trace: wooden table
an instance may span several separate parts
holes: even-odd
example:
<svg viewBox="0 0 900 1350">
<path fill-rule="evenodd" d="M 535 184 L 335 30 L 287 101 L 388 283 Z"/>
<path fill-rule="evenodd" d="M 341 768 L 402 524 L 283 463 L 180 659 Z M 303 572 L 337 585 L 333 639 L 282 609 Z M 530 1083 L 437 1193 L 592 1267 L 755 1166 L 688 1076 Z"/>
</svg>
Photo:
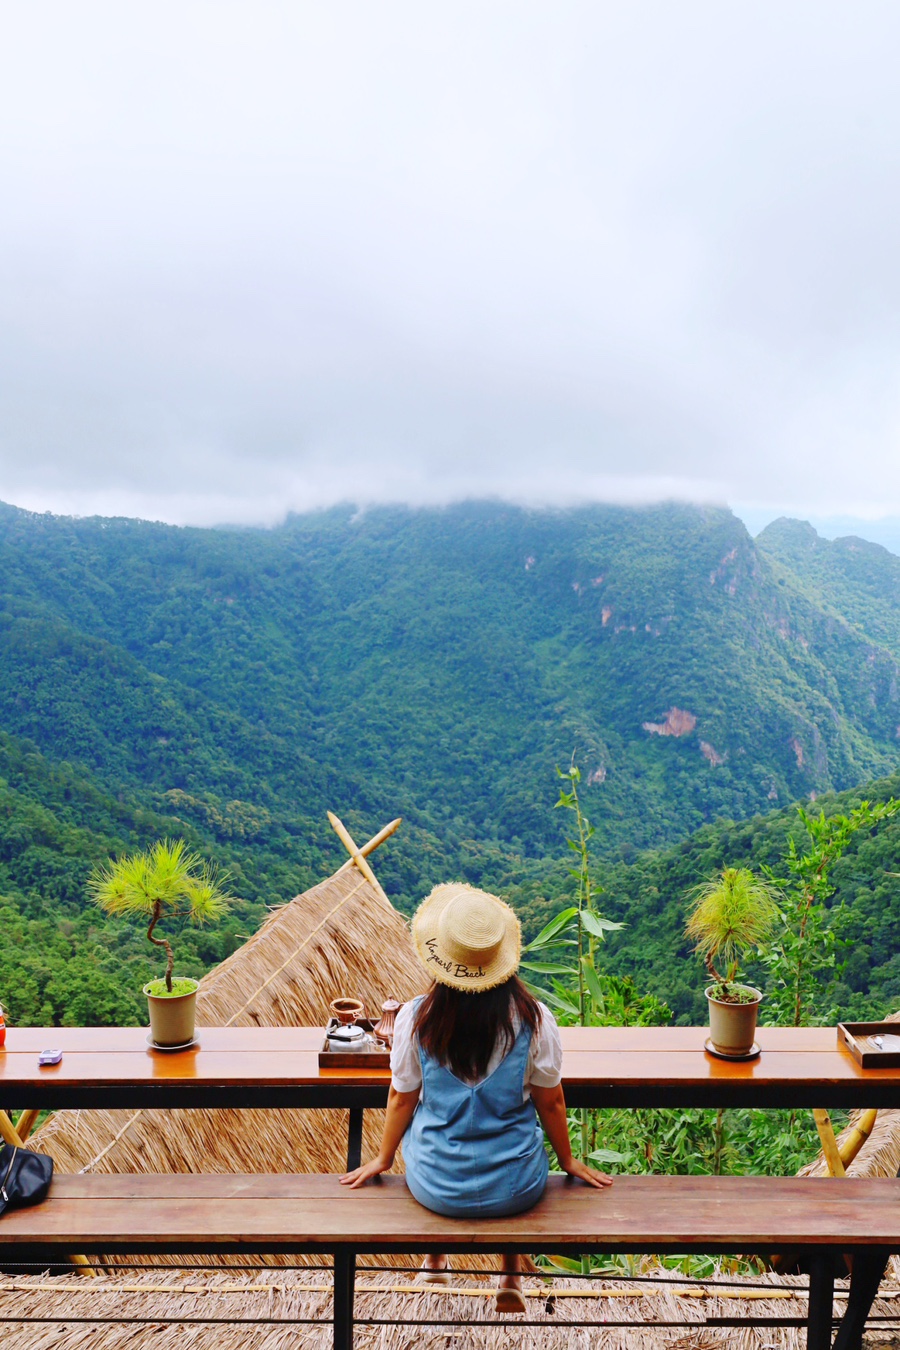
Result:
<svg viewBox="0 0 900 1350">
<path fill-rule="evenodd" d="M 198 1030 L 199 1048 L 171 1055 L 148 1048 L 145 1028 L 10 1028 L 0 1054 L 0 1109 L 252 1107 L 365 1108 L 385 1105 L 390 1073 L 373 1069 L 319 1070 L 317 1057 L 324 1033 L 318 1028 L 207 1028 Z M 564 1028 L 561 1032 L 564 1050 L 563 1079 L 568 1105 L 596 1107 L 716 1107 L 799 1108 L 900 1107 L 900 1069 L 862 1070 L 847 1051 L 838 1048 L 835 1028 L 761 1028 L 757 1036 L 763 1052 L 756 1061 L 736 1063 L 716 1059 L 703 1050 L 706 1028 Z M 45 1048 L 62 1048 L 64 1058 L 58 1066 L 39 1068 L 36 1057 Z"/>
</svg>

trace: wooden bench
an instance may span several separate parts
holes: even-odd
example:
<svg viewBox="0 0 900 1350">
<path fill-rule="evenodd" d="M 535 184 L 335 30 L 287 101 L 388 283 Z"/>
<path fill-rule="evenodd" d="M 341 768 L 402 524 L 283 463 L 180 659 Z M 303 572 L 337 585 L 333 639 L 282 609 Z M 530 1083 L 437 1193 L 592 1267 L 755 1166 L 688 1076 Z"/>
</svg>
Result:
<svg viewBox="0 0 900 1350">
<path fill-rule="evenodd" d="M 863 1326 L 889 1255 L 900 1251 L 900 1179 L 624 1176 L 602 1192 L 554 1175 L 539 1206 L 517 1217 L 481 1221 L 445 1219 L 418 1206 L 400 1178 L 388 1177 L 354 1192 L 340 1186 L 333 1175 L 57 1175 L 47 1200 L 33 1208 L 7 1212 L 0 1220 L 0 1266 L 14 1264 L 17 1253 L 53 1264 L 72 1252 L 95 1254 L 274 1254 L 327 1253 L 334 1257 L 334 1344 L 337 1350 L 352 1348 L 355 1266 L 358 1253 L 494 1253 L 505 1250 L 567 1254 L 629 1252 L 769 1253 L 790 1248 L 801 1254 L 811 1274 L 806 1343 L 811 1350 L 831 1347 L 834 1272 L 838 1255 L 851 1252 L 854 1259 L 849 1306 L 834 1346 L 843 1350 L 859 1345 Z"/>
</svg>

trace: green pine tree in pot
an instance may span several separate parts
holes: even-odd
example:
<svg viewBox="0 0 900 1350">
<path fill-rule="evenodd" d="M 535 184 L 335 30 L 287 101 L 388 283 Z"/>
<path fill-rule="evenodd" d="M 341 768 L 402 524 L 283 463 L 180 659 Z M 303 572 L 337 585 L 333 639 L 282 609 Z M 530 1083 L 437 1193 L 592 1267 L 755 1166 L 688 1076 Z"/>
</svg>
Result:
<svg viewBox="0 0 900 1350">
<path fill-rule="evenodd" d="M 739 1056 L 751 1053 L 754 1042 L 761 991 L 737 981 L 739 962 L 768 938 L 779 915 L 775 888 L 755 877 L 749 869 L 725 867 L 717 878 L 693 888 L 685 931 L 695 942 L 695 949 L 702 957 L 713 982 L 706 990 L 710 1015 L 710 1039 L 714 1048 L 722 1054 Z"/>
<path fill-rule="evenodd" d="M 183 1045 L 194 1039 L 197 981 L 189 978 L 173 978 L 174 952 L 167 938 L 153 935 L 157 924 L 164 918 L 185 917 L 196 925 L 221 917 L 232 899 L 221 889 L 228 875 L 219 873 L 215 867 L 187 850 L 184 841 L 163 839 L 147 850 L 94 868 L 87 885 L 93 900 L 108 913 L 140 916 L 149 920 L 147 935 L 150 942 L 165 949 L 167 958 L 165 976 L 147 983 L 143 991 L 148 997 L 152 1041 L 161 1046 Z"/>
</svg>

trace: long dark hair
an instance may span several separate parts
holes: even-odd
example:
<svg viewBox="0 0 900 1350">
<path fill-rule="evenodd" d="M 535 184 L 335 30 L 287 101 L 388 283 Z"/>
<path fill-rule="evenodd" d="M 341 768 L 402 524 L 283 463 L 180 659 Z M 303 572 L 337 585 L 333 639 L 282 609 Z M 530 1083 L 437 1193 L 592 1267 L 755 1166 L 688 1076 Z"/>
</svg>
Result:
<svg viewBox="0 0 900 1350">
<path fill-rule="evenodd" d="M 533 1034 L 541 1024 L 541 1005 L 515 974 L 505 982 L 490 989 L 478 992 L 462 991 L 436 982 L 418 1007 L 414 1028 L 422 1050 L 449 1069 L 458 1078 L 471 1081 L 483 1078 L 495 1046 L 502 1045 L 504 1054 L 511 1048 L 516 1036 L 512 1017 L 517 1014 L 521 1026 L 527 1026 Z"/>
</svg>

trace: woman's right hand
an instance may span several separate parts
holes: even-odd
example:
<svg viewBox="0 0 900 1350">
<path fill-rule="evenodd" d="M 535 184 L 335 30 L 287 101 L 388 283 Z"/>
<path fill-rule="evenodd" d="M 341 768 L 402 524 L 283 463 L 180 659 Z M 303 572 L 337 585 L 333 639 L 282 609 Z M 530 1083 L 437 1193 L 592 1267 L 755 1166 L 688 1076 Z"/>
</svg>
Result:
<svg viewBox="0 0 900 1350">
<path fill-rule="evenodd" d="M 610 1187 L 613 1183 L 613 1178 L 607 1174 L 590 1167 L 579 1159 L 573 1156 L 566 1164 L 561 1164 L 564 1172 L 571 1176 L 582 1180 L 590 1185 L 599 1189 Z"/>
<path fill-rule="evenodd" d="M 357 1188 L 363 1185 L 372 1177 L 389 1170 L 393 1163 L 393 1159 L 385 1160 L 379 1156 L 367 1163 L 345 1174 L 340 1177 L 340 1184 L 353 1188 Z"/>
<path fill-rule="evenodd" d="M 564 1172 L 583 1181 L 599 1190 L 612 1185 L 613 1178 L 592 1168 L 573 1155 L 569 1134 L 564 1093 L 561 1084 L 553 1088 L 540 1088 L 532 1083 L 530 1090 L 534 1105 L 561 1167 Z"/>
</svg>

